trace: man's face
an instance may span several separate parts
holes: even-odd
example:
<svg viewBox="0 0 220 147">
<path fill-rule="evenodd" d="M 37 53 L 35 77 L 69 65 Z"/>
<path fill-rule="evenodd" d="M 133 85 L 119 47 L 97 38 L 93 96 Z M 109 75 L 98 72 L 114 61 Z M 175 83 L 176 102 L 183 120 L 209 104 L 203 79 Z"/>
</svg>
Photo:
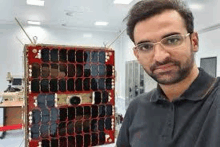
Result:
<svg viewBox="0 0 220 147">
<path fill-rule="evenodd" d="M 188 76 L 192 69 L 194 65 L 194 54 L 198 49 L 198 40 L 197 33 L 193 33 L 190 38 L 189 36 L 185 37 L 185 38 L 182 44 L 176 48 L 168 49 L 160 44 L 156 44 L 153 50 L 145 53 L 134 50 L 134 53 L 140 63 L 148 74 L 156 81 L 161 84 L 167 85 L 177 83 L 184 79 Z M 154 16 L 150 18 L 137 23 L 134 29 L 134 37 L 135 45 L 145 42 L 158 42 L 165 37 L 175 34 L 186 35 L 187 31 L 183 19 L 177 11 L 173 10 L 167 10 L 162 13 Z"/>
</svg>

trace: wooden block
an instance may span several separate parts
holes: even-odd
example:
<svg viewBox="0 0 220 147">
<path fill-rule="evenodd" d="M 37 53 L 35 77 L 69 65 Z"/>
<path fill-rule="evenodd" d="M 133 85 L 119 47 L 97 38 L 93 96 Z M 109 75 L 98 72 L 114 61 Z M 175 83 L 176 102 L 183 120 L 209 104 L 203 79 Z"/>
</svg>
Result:
<svg viewBox="0 0 220 147">
<path fill-rule="evenodd" d="M 22 118 L 22 107 L 7 107 L 5 108 L 4 109 L 4 124 L 5 126 L 10 125 L 21 124 L 23 123 Z"/>
</svg>

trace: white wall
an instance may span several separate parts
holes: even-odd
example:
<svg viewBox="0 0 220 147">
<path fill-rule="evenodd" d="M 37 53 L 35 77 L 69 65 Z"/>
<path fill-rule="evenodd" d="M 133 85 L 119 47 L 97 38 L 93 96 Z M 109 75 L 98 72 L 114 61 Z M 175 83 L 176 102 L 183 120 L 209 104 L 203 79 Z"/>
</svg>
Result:
<svg viewBox="0 0 220 147">
<path fill-rule="evenodd" d="M 199 67 L 200 65 L 200 59 L 202 58 L 213 57 L 217 57 L 217 71 L 216 75 L 219 76 L 220 76 L 220 44 L 219 37 L 220 39 L 220 29 L 218 29 L 213 31 L 212 31 L 201 34 L 199 34 L 199 50 L 196 55 L 196 62 Z"/>
<path fill-rule="evenodd" d="M 19 34 L 19 30 L 16 26 L 6 25 L 0 25 L 0 67 L 0 92 L 1 92 L 7 88 L 8 83 L 6 80 L 6 76 L 8 71 L 9 71 L 16 74 L 22 74 L 22 53 L 23 47 L 16 39 L 17 34 Z"/>
</svg>

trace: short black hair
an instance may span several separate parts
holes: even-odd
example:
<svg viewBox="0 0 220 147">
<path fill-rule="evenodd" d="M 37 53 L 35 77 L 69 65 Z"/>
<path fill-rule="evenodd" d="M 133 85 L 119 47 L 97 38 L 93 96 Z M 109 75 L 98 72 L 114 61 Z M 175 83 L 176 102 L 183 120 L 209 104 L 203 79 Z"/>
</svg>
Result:
<svg viewBox="0 0 220 147">
<path fill-rule="evenodd" d="M 166 10 L 176 10 L 181 16 L 184 20 L 186 28 L 188 33 L 193 33 L 194 29 L 194 19 L 193 15 L 191 11 L 186 5 L 186 4 L 179 0 L 141 0 L 134 5 L 129 12 L 127 17 L 125 18 L 127 21 L 127 33 L 131 40 L 134 42 L 134 31 L 135 25 L 139 22 L 156 15 L 159 14 L 160 14 Z"/>
</svg>

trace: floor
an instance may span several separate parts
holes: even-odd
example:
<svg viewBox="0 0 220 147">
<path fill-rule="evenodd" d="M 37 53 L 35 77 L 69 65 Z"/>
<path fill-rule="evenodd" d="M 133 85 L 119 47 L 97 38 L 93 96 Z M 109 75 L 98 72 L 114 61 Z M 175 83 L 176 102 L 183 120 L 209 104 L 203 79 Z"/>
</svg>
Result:
<svg viewBox="0 0 220 147">
<path fill-rule="evenodd" d="M 24 147 L 24 142 L 22 142 L 24 137 L 24 134 L 22 130 L 12 130 L 14 131 L 10 131 L 6 132 L 5 138 L 4 139 L 0 139 L 0 147 Z"/>
</svg>

